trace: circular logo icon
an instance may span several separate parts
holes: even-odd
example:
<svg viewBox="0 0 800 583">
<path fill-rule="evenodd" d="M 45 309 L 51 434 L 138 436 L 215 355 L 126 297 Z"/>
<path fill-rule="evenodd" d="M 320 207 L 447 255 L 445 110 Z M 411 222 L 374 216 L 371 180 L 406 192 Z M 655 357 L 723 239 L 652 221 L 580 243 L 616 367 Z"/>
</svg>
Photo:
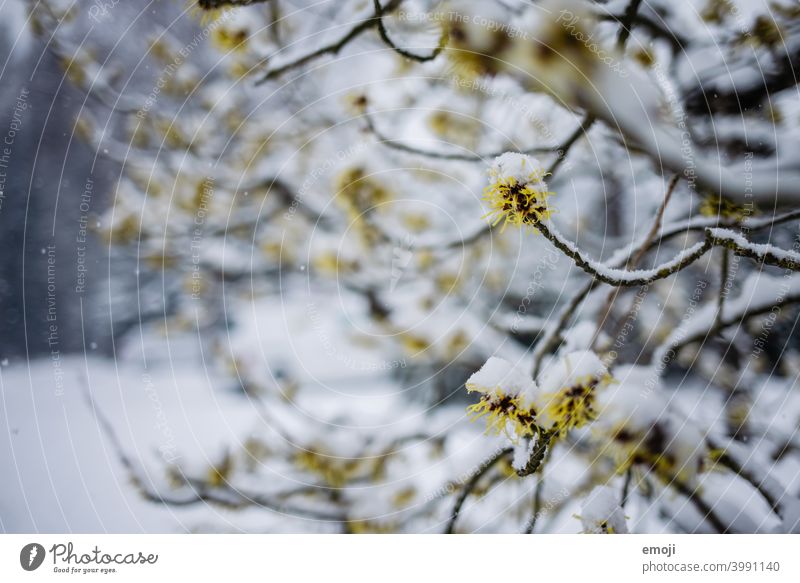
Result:
<svg viewBox="0 0 800 583">
<path fill-rule="evenodd" d="M 29 543 L 23 547 L 20 553 L 20 563 L 23 569 L 27 571 L 34 571 L 42 564 L 45 558 L 45 550 L 43 546 L 37 543 Z"/>
</svg>

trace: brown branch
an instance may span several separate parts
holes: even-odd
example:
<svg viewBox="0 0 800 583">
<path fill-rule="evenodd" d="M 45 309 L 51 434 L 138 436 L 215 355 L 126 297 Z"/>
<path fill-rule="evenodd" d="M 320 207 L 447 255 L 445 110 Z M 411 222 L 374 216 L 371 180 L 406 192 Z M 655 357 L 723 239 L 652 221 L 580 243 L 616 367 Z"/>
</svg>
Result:
<svg viewBox="0 0 800 583">
<path fill-rule="evenodd" d="M 255 85 L 260 85 L 281 75 L 290 70 L 304 65 L 326 55 L 336 55 L 352 41 L 368 30 L 377 26 L 381 22 L 381 18 L 377 14 L 363 20 L 356 25 L 339 40 L 318 49 L 295 60 L 267 72 L 264 77 L 256 81 Z M 382 10 L 387 11 L 394 9 L 401 4 L 403 0 L 391 0 Z"/>
<path fill-rule="evenodd" d="M 706 235 L 713 245 L 722 247 L 731 250 L 735 255 L 752 259 L 761 264 L 779 267 L 794 271 L 800 271 L 800 255 L 792 251 L 787 251 L 767 245 L 756 246 L 748 241 L 743 243 L 738 240 L 745 238 L 741 235 L 724 233 L 719 229 L 706 229 Z"/>
<path fill-rule="evenodd" d="M 581 123 L 573 132 L 557 149 L 557 157 L 548 169 L 547 172 L 548 175 L 553 175 L 566 158 L 569 151 L 581 136 L 585 135 L 596 120 L 595 116 L 588 112 L 584 117 Z"/>
<path fill-rule="evenodd" d="M 772 480 L 766 471 L 760 479 L 752 472 L 741 464 L 733 457 L 727 454 L 726 451 L 712 440 L 707 438 L 707 442 L 712 449 L 720 450 L 721 452 L 716 462 L 720 465 L 728 469 L 752 485 L 762 496 L 776 515 L 783 518 L 781 501 L 774 496 L 764 485 Z"/>
<path fill-rule="evenodd" d="M 270 0 L 198 0 L 198 5 L 204 10 L 212 10 L 229 7 L 239 7 L 262 3 L 272 2 Z"/>
<path fill-rule="evenodd" d="M 294 506 L 289 506 L 257 493 L 243 491 L 228 484 L 216 487 L 212 487 L 203 481 L 190 479 L 182 475 L 191 490 L 184 497 L 178 494 L 164 495 L 151 483 L 140 475 L 138 465 L 125 451 L 112 423 L 95 403 L 88 386 L 88 382 L 84 379 L 85 398 L 101 432 L 105 435 L 118 460 L 126 471 L 132 483 L 146 500 L 168 506 L 187 506 L 202 502 L 214 503 L 225 507 L 238 509 L 253 506 L 267 509 L 288 516 L 340 523 L 346 521 L 346 517 L 343 513 L 321 511 Z M 298 490 L 281 494 L 282 498 L 307 491 Z"/>
<path fill-rule="evenodd" d="M 554 348 L 558 341 L 559 332 L 563 330 L 582 302 L 599 283 L 597 279 L 590 279 L 561 310 L 557 324 L 548 330 L 539 342 L 534 359 L 533 373 L 534 377 L 538 375 L 544 356 Z M 692 223 L 680 222 L 674 223 L 665 228 L 659 237 L 648 244 L 643 243 L 631 251 L 626 259 L 611 265 L 625 265 L 629 259 L 643 249 L 648 251 L 679 235 L 684 235 L 692 232 L 703 231 L 720 221 L 716 218 L 710 218 Z M 722 226 L 733 227 L 738 226 L 746 229 L 750 232 L 770 228 L 800 218 L 800 210 L 793 210 L 775 216 L 741 221 L 726 221 Z"/>
<path fill-rule="evenodd" d="M 711 506 L 702 498 L 695 488 L 692 488 L 681 481 L 676 479 L 671 481 L 668 485 L 687 498 L 695 507 L 702 516 L 704 520 L 708 521 L 717 533 L 722 534 L 731 532 L 730 526 L 725 524 L 715 512 Z"/>
<path fill-rule="evenodd" d="M 515 470 L 519 477 L 525 477 L 537 472 L 540 468 L 545 458 L 545 455 L 548 451 L 553 439 L 553 434 L 543 430 L 538 436 L 535 446 L 532 449 L 528 460 L 523 468 Z"/>
<path fill-rule="evenodd" d="M 479 481 L 498 461 L 510 454 L 514 450 L 511 448 L 504 448 L 495 453 L 474 470 L 469 481 L 463 487 L 456 501 L 449 520 L 445 530 L 445 534 L 453 534 L 457 520 L 464 503 Z"/>
<path fill-rule="evenodd" d="M 371 115 L 367 113 L 365 117 L 367 124 L 367 128 L 378 140 L 381 144 L 393 149 L 410 154 L 418 155 L 428 157 L 434 159 L 473 162 L 484 162 L 495 158 L 509 150 L 506 149 L 499 151 L 484 153 L 468 154 L 437 152 L 413 147 L 406 144 L 394 138 L 390 138 L 378 130 Z M 528 154 L 543 154 L 555 151 L 556 147 L 532 147 L 521 151 L 521 153 Z M 464 240 L 460 240 L 456 244 L 461 245 Z M 486 229 L 481 229 L 482 233 Z"/>
<path fill-rule="evenodd" d="M 375 9 L 376 18 L 378 19 L 377 26 L 379 35 L 385 44 L 401 56 L 420 63 L 428 62 L 434 59 L 440 54 L 447 44 L 448 36 L 446 32 L 443 33 L 436 48 L 428 55 L 419 55 L 408 51 L 396 45 L 391 39 L 383 21 L 385 10 L 381 5 L 380 0 L 373 0 Z"/>
<path fill-rule="evenodd" d="M 633 268 L 637 267 L 661 229 L 665 210 L 671 198 L 680 176 L 676 173 L 670 181 L 665 192 L 663 199 L 657 211 L 649 232 L 647 234 L 643 243 L 640 247 L 625 263 L 626 268 Z M 614 303 L 623 288 L 616 287 L 609 292 L 605 305 L 599 314 L 597 327 L 593 344 L 596 343 L 602 329 L 613 308 Z M 618 334 L 624 320 L 623 318 L 615 331 L 614 335 Z M 633 307 L 632 305 L 627 311 L 629 315 Z"/>
<path fill-rule="evenodd" d="M 714 246 L 709 235 L 702 244 L 696 245 L 691 252 L 677 257 L 668 262 L 649 270 L 632 271 L 623 269 L 610 268 L 584 256 L 574 245 L 566 240 L 557 232 L 542 224 L 537 224 L 535 228 L 563 253 L 573 260 L 577 266 L 596 279 L 613 286 L 628 287 L 647 285 L 668 277 L 682 270 L 706 254 Z"/>
</svg>

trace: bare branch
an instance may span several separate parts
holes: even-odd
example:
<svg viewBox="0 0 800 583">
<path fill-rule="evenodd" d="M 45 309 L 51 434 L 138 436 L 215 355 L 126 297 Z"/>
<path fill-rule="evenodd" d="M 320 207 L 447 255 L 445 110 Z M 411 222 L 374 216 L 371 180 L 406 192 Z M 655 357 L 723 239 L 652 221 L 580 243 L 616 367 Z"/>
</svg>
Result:
<svg viewBox="0 0 800 583">
<path fill-rule="evenodd" d="M 391 39 L 383 21 L 385 10 L 381 5 L 380 0 L 374 0 L 375 13 L 378 20 L 377 25 L 379 34 L 382 40 L 399 55 L 417 62 L 421 63 L 433 60 L 440 54 L 447 44 L 448 36 L 446 32 L 443 33 L 436 48 L 428 55 L 418 55 L 408 51 L 396 45 Z"/>
<path fill-rule="evenodd" d="M 363 20 L 356 25 L 339 40 L 318 49 L 295 60 L 271 70 L 267 72 L 265 76 L 258 80 L 255 84 L 260 85 L 279 76 L 288 71 L 302 66 L 317 59 L 326 55 L 336 55 L 352 41 L 368 30 L 377 26 L 381 21 L 381 17 L 377 14 Z M 392 10 L 401 4 L 403 0 L 392 0 L 383 8 L 383 12 Z"/>
<path fill-rule="evenodd" d="M 495 453 L 474 470 L 469 481 L 463 487 L 456 501 L 444 533 L 447 534 L 453 534 L 457 520 L 464 503 L 481 478 L 499 461 L 510 454 L 514 450 L 511 448 L 504 448 Z"/>
<path fill-rule="evenodd" d="M 681 481 L 676 479 L 671 481 L 668 485 L 687 498 L 695 507 L 702 516 L 704 520 L 708 521 L 717 533 L 722 534 L 731 532 L 731 527 L 723 522 L 713 509 L 702 497 L 696 489 L 689 486 Z"/>
<path fill-rule="evenodd" d="M 417 148 L 408 145 L 397 139 L 391 138 L 382 133 L 376 126 L 371 114 L 366 113 L 365 117 L 367 124 L 367 128 L 378 140 L 381 144 L 393 149 L 410 154 L 423 156 L 434 159 L 484 163 L 501 155 L 507 150 L 483 153 L 453 153 L 439 152 Z M 551 153 L 557 149 L 553 147 L 531 147 L 520 152 L 527 154 L 540 154 Z M 464 242 L 462 240 L 457 243 L 460 245 Z"/>
<path fill-rule="evenodd" d="M 179 492 L 168 495 L 159 492 L 149 479 L 143 477 L 146 473 L 125 451 L 111 422 L 95 403 L 87 384 L 85 383 L 85 397 L 100 429 L 105 435 L 119 461 L 128 473 L 130 480 L 146 500 L 169 506 L 185 506 L 203 502 L 215 503 L 230 508 L 259 507 L 290 516 L 338 523 L 346 521 L 346 516 L 341 512 L 312 509 L 289 505 L 258 493 L 247 492 L 239 488 L 235 488 L 228 484 L 216 487 L 212 487 L 202 481 L 186 478 L 186 482 L 188 487 L 182 496 Z M 298 490 L 282 494 L 278 497 L 283 498 L 303 492 Z"/>
</svg>

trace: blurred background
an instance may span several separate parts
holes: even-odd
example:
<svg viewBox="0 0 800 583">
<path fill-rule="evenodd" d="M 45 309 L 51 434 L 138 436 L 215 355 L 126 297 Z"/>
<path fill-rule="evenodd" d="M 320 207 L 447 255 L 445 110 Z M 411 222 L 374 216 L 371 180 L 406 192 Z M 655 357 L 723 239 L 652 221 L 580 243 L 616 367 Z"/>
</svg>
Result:
<svg viewBox="0 0 800 583">
<path fill-rule="evenodd" d="M 636 532 L 793 532 L 800 526 L 800 414 L 797 309 L 799 98 L 796 85 L 800 9 L 794 0 L 589 1 L 457 0 L 310 1 L 152 0 L 148 2 L 0 0 L 0 469 L 0 531 L 13 532 L 609 532 L 609 525 Z M 553 438 L 540 468 L 521 476 L 538 436 L 515 434 L 503 417 L 496 435 L 466 407 L 491 401 L 492 389 L 469 382 L 491 357 L 500 358 L 561 398 L 568 384 L 554 381 L 577 353 L 601 361 L 609 376 L 593 378 L 587 417 Z M 558 247 L 531 222 L 492 223 L 513 213 L 515 190 L 495 158 L 506 151 L 522 152 L 546 198 L 551 231 L 570 244 Z M 670 277 L 655 274 L 660 266 L 699 244 L 712 226 L 746 237 L 744 247 L 718 245 Z M 611 279 L 623 269 L 653 273 L 645 285 L 592 285 L 591 267 Z M 564 249 L 593 259 L 580 268 Z"/>
</svg>

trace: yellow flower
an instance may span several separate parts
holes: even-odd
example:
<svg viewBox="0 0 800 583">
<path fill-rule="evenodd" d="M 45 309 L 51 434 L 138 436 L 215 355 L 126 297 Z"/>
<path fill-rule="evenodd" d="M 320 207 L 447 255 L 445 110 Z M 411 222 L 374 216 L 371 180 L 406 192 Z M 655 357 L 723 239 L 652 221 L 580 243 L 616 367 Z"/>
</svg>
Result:
<svg viewBox="0 0 800 583">
<path fill-rule="evenodd" d="M 594 408 L 595 390 L 600 380 L 595 378 L 586 377 L 573 386 L 567 387 L 560 392 L 555 394 L 550 400 L 545 410 L 549 418 L 553 420 L 553 428 L 554 434 L 560 436 L 566 433 L 569 429 L 581 427 L 596 418 L 596 413 Z"/>
<path fill-rule="evenodd" d="M 467 391 L 482 393 L 479 402 L 468 407 L 467 411 L 472 421 L 486 417 L 486 433 L 504 434 L 514 442 L 520 437 L 529 437 L 539 432 L 536 417 L 536 410 L 533 406 L 537 385 L 509 362 L 501 358 L 491 357 L 480 370 L 471 376 L 466 383 Z"/>
<path fill-rule="evenodd" d="M 610 384 L 613 379 L 597 355 L 589 351 L 572 352 L 548 368 L 543 375 L 541 386 L 543 393 L 543 399 L 541 405 L 543 426 L 550 431 L 554 437 L 562 437 L 570 429 L 582 427 L 597 418 L 596 402 L 597 392 Z"/>
<path fill-rule="evenodd" d="M 715 194 L 709 194 L 703 200 L 699 207 L 699 211 L 701 215 L 711 217 L 719 216 L 720 217 L 740 221 L 753 214 L 752 210 L 749 210 Z"/>
<path fill-rule="evenodd" d="M 497 158 L 489 171 L 490 183 L 484 190 L 484 201 L 488 203 L 490 210 L 485 216 L 489 217 L 493 227 L 503 221 L 503 229 L 509 224 L 519 227 L 526 226 L 534 227 L 549 217 L 551 213 L 547 203 L 547 198 L 551 193 L 543 179 L 546 173 L 539 162 L 531 157 L 520 154 L 506 153 Z"/>
<path fill-rule="evenodd" d="M 500 389 L 496 391 L 482 395 L 479 402 L 469 406 L 467 410 L 473 422 L 486 416 L 486 433 L 503 434 L 513 440 L 517 439 L 509 431 L 509 426 L 518 437 L 531 436 L 539 430 L 536 424 L 536 410 L 532 407 L 527 407 L 522 404 L 522 398 L 518 396 L 505 395 Z"/>
</svg>

